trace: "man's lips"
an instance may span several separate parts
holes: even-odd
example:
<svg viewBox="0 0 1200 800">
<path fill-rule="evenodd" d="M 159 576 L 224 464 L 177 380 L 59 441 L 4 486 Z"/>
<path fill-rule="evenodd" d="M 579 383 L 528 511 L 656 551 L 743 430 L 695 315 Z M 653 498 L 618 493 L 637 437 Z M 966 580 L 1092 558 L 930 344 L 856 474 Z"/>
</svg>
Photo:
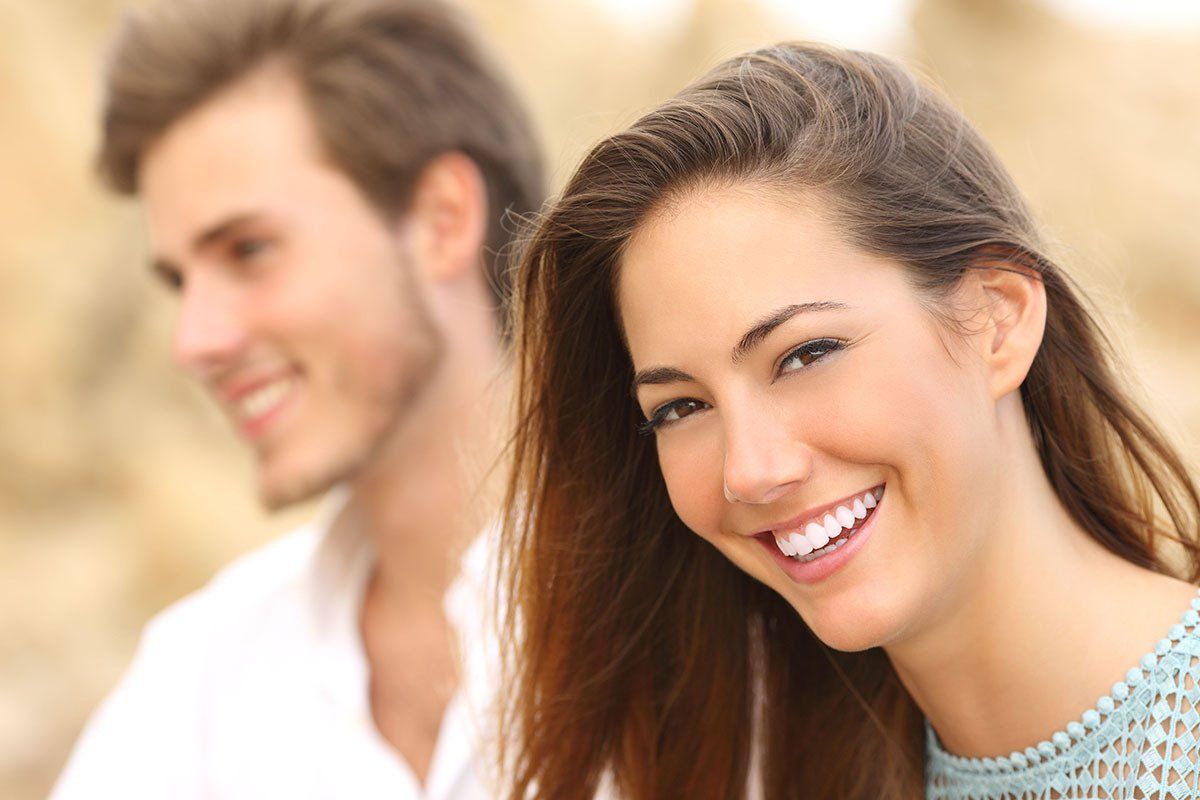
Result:
<svg viewBox="0 0 1200 800">
<path fill-rule="evenodd" d="M 280 369 L 269 372 L 259 372 L 254 374 L 224 379 L 210 383 L 213 392 L 220 401 L 228 405 L 233 405 L 246 396 L 278 382 L 294 378 L 296 372 L 291 369 Z"/>
<path fill-rule="evenodd" d="M 245 436 L 255 440 L 263 435 L 279 418 L 278 412 L 289 404 L 300 383 L 298 369 L 287 365 L 265 369 L 247 369 L 234 374 L 229 374 L 210 383 L 211 389 L 220 404 Z"/>
</svg>

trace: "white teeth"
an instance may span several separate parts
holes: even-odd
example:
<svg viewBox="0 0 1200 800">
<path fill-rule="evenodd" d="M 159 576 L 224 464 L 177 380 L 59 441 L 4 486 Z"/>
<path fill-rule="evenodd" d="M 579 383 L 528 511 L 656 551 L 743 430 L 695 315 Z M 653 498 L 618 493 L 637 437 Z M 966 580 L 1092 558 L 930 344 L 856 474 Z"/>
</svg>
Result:
<svg viewBox="0 0 1200 800">
<path fill-rule="evenodd" d="M 822 523 L 829 538 L 832 539 L 840 535 L 842 529 L 841 525 L 834 516 L 830 514 L 826 514 L 822 521 Z"/>
<path fill-rule="evenodd" d="M 829 542 L 831 537 L 828 534 L 826 528 L 817 523 L 809 523 L 805 529 L 805 538 L 810 542 L 813 549 L 817 549 L 823 547 Z"/>
<path fill-rule="evenodd" d="M 280 380 L 249 393 L 238 400 L 237 406 L 242 418 L 252 418 L 260 416 L 271 410 L 281 401 L 291 388 L 291 380 Z"/>
<path fill-rule="evenodd" d="M 849 506 L 842 505 L 825 514 L 822 519 L 809 522 L 802 531 L 797 530 L 785 535 L 776 535 L 775 540 L 778 547 L 785 555 L 806 563 L 833 552 L 856 534 L 855 526 L 869 515 L 871 509 L 876 508 L 884 488 L 880 486 L 855 498 Z"/>
<path fill-rule="evenodd" d="M 838 506 L 834 513 L 836 519 L 842 528 L 847 529 L 851 528 L 854 524 L 856 520 L 854 514 L 844 506 Z"/>
<path fill-rule="evenodd" d="M 789 541 L 797 555 L 803 556 L 809 554 L 815 549 L 807 537 L 797 532 L 793 532 L 788 536 Z"/>
</svg>

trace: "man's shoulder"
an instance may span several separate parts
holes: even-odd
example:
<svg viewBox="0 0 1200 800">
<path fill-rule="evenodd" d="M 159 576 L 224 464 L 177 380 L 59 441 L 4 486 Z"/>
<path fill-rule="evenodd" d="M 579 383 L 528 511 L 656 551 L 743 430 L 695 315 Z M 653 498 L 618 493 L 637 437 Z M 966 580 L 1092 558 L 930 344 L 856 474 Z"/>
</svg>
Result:
<svg viewBox="0 0 1200 800">
<path fill-rule="evenodd" d="M 305 579 L 324 534 L 324 528 L 315 522 L 300 527 L 238 557 L 219 570 L 209 582 L 196 594 L 218 597 L 234 594 L 239 600 L 266 597 Z"/>
<path fill-rule="evenodd" d="M 157 640 L 180 640 L 172 644 L 191 643 L 185 650 L 212 644 L 211 636 L 236 634 L 238 630 L 254 626 L 264 615 L 299 602 L 324 531 L 318 524 L 308 524 L 281 536 L 237 558 L 219 570 L 207 584 L 171 605 L 151 619 L 146 628 L 144 637 L 147 643 Z"/>
<path fill-rule="evenodd" d="M 307 574 L 322 539 L 322 528 L 309 524 L 232 561 L 204 586 L 156 615 L 146 627 L 132 665 L 87 724 L 53 795 L 57 799 L 97 796 L 97 787 L 123 787 L 123 797 L 167 796 L 166 787 L 194 789 L 197 797 L 214 775 L 209 773 L 215 745 L 227 740 L 241 746 L 240 734 L 257 710 L 245 710 L 232 726 L 213 715 L 229 704 L 248 709 L 266 685 L 261 670 L 244 670 L 270 655 L 291 657 L 286 645 L 304 631 Z"/>
</svg>

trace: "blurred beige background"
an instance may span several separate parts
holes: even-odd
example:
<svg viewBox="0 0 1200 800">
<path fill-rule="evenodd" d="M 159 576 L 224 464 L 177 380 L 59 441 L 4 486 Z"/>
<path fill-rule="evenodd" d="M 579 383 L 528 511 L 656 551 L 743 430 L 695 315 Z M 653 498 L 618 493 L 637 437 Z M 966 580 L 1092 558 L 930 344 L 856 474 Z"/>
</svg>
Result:
<svg viewBox="0 0 1200 800">
<path fill-rule="evenodd" d="M 0 413 L 0 798 L 44 797 L 85 717 L 127 664 L 144 621 L 163 606 L 202 584 L 222 563 L 303 519 L 308 509 L 270 518 L 258 510 L 250 490 L 250 465 L 213 409 L 167 363 L 172 304 L 149 280 L 137 207 L 103 195 L 90 174 L 102 49 L 124 3 L 113 0 L 0 0 Z M 1193 455 L 1200 425 L 1200 188 L 1200 29 L 1192 25 L 1130 29 L 1087 18 L 1085 0 L 925 0 L 894 4 L 894 20 L 869 2 L 831 29 L 827 3 L 736 0 L 469 0 L 525 91 L 541 125 L 556 186 L 592 140 L 620 126 L 725 55 L 782 38 L 830 37 L 899 54 L 935 77 L 999 149 L 1070 263 L 1111 319 L 1145 396 Z"/>
</svg>

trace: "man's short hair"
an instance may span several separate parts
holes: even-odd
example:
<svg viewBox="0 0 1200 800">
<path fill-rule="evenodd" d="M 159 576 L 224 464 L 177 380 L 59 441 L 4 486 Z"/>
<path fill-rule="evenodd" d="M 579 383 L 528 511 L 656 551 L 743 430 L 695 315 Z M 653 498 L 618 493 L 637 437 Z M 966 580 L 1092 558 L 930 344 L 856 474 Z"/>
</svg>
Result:
<svg viewBox="0 0 1200 800">
<path fill-rule="evenodd" d="M 457 150 L 478 164 L 487 186 L 490 216 L 486 244 L 489 282 L 499 301 L 508 296 L 503 264 L 514 221 L 505 214 L 525 215 L 537 209 L 543 198 L 543 176 L 537 141 L 522 104 L 461 13 L 439 0 L 161 0 L 157 5 L 125 16 L 108 64 L 98 168 L 106 182 L 119 193 L 137 193 L 140 165 L 146 152 L 171 124 L 221 90 L 269 63 L 278 62 L 293 74 L 303 89 L 323 149 L 381 212 L 389 216 L 405 212 L 420 170 L 438 155 Z"/>
</svg>

